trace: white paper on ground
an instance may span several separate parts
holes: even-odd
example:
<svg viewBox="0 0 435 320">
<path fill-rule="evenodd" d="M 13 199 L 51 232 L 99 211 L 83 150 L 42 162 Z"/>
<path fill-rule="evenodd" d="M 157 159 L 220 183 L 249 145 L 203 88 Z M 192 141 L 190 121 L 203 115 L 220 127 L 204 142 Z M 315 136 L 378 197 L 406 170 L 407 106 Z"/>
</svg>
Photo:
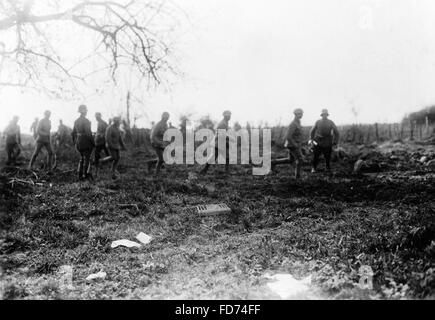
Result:
<svg viewBox="0 0 435 320">
<path fill-rule="evenodd" d="M 86 281 L 90 281 L 98 279 L 105 279 L 107 275 L 106 272 L 101 272 L 101 271 L 98 273 L 89 275 L 86 279 Z"/>
<path fill-rule="evenodd" d="M 146 234 L 142 232 L 135 238 L 143 244 L 146 245 L 150 243 L 152 239 L 152 237 L 148 235 L 146 235 Z"/>
<path fill-rule="evenodd" d="M 311 282 L 311 276 L 302 280 L 295 279 L 292 275 L 288 274 L 277 274 L 273 276 L 267 275 L 265 277 L 273 281 L 266 285 L 275 293 L 281 297 L 281 299 L 297 298 L 298 295 L 306 294 L 309 290 L 309 285 Z"/>
<path fill-rule="evenodd" d="M 112 242 L 111 247 L 112 248 L 116 248 L 120 246 L 123 246 L 128 248 L 137 247 L 141 247 L 141 245 L 140 244 L 129 240 L 123 239 L 124 240 L 120 240 Z"/>
</svg>

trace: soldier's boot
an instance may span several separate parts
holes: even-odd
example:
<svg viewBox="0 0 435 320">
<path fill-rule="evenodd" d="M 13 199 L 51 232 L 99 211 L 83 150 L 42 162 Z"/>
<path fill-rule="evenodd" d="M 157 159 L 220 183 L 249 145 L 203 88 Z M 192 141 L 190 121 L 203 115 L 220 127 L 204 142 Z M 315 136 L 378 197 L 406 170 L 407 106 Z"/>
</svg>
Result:
<svg viewBox="0 0 435 320">
<path fill-rule="evenodd" d="M 160 173 L 161 169 L 163 165 L 163 163 L 159 162 L 158 161 L 156 168 L 155 176 L 158 176 Z"/>
<path fill-rule="evenodd" d="M 299 162 L 296 163 L 295 173 L 295 177 L 296 179 L 300 179 L 301 177 L 301 163 Z"/>
<path fill-rule="evenodd" d="M 32 171 L 31 170 L 33 169 L 34 163 L 36 160 L 37 155 L 34 153 L 31 158 L 28 168 L 28 170 Z"/>
<path fill-rule="evenodd" d="M 95 170 L 94 175 L 95 178 L 97 178 L 99 174 L 100 166 L 100 158 L 97 159 L 97 157 L 94 161 Z"/>
<path fill-rule="evenodd" d="M 6 161 L 6 166 L 12 165 L 12 159 L 10 155 L 11 154 L 8 154 L 7 163 Z"/>
<path fill-rule="evenodd" d="M 86 179 L 90 181 L 94 181 L 94 180 L 91 170 L 91 164 L 89 160 L 85 161 L 85 179 Z"/>
<path fill-rule="evenodd" d="M 48 161 L 47 164 L 48 168 L 47 170 L 50 174 L 53 170 L 53 162 L 54 154 L 50 153 L 49 153 L 48 157 Z"/>
<path fill-rule="evenodd" d="M 82 181 L 84 179 L 83 172 L 83 159 L 81 159 L 78 166 L 78 172 L 77 170 L 78 176 L 79 181 Z"/>
</svg>

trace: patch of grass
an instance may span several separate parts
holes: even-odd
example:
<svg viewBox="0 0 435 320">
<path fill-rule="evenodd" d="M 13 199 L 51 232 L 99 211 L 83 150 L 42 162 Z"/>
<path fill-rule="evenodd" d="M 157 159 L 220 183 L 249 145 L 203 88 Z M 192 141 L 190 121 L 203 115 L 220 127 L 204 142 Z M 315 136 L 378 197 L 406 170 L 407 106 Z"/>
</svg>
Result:
<svg viewBox="0 0 435 320">
<path fill-rule="evenodd" d="M 34 249 L 34 245 L 31 239 L 28 234 L 27 234 L 21 230 L 17 230 L 7 233 L 7 234 L 5 238 L 5 244 L 3 248 L 1 249 L 3 250 L 5 254 L 11 254 L 15 252 L 24 252 L 28 250 Z"/>
<path fill-rule="evenodd" d="M 410 180 L 399 181 L 351 176 L 346 173 L 350 163 L 336 163 L 340 175 L 330 177 L 306 177 L 298 182 L 292 178 L 288 167 L 278 168 L 277 174 L 268 177 L 254 177 L 238 167 L 232 168 L 234 175 L 221 175 L 221 168 L 212 168 L 209 175 L 199 177 L 197 183 L 188 183 L 186 167 L 171 167 L 163 171 L 161 178 L 143 176 L 143 159 L 128 154 L 123 155 L 122 161 L 129 161 L 128 169 L 120 181 L 113 182 L 103 174 L 96 183 L 77 183 L 75 175 L 53 178 L 53 187 L 46 184 L 22 193 L 20 207 L 12 207 L 11 217 L 20 217 L 24 211 L 29 221 L 22 223 L 15 219 L 5 220 L 9 229 L 1 250 L 7 254 L 6 271 L 21 280 L 33 274 L 45 275 L 55 273 L 62 264 L 74 266 L 74 277 L 79 280 L 71 298 L 105 298 L 136 297 L 138 298 L 250 298 L 250 293 L 264 283 L 262 276 L 265 272 L 287 272 L 303 277 L 310 271 L 321 274 L 317 284 L 334 297 L 368 298 L 350 286 L 360 280 L 354 271 L 362 265 L 370 265 L 375 273 L 375 291 L 380 294 L 393 289 L 398 292 L 400 285 L 408 284 L 411 297 L 430 297 L 434 291 L 433 261 L 434 250 L 433 180 L 429 178 L 422 183 Z M 43 287 L 28 284 L 29 290 L 22 292 L 18 283 L 14 290 L 11 286 L 9 297 L 20 299 L 21 296 L 39 294 L 46 298 L 61 298 L 55 283 L 46 283 Z M 225 203 L 231 207 L 233 213 L 209 218 L 199 217 L 189 208 L 200 204 Z M 112 240 L 127 239 L 135 241 L 135 237 L 141 231 L 153 236 L 153 242 L 138 249 L 110 248 Z M 101 270 L 107 272 L 108 277 L 88 290 L 81 282 L 88 275 Z M 134 215 L 119 208 L 119 204 L 138 204 L 140 214 Z M 309 262 L 322 262 L 316 270 L 307 270 L 304 265 Z M 213 185 L 217 191 L 210 192 L 202 186 Z M 77 164 L 65 163 L 66 169 Z M 320 271 L 327 264 L 332 269 Z M 389 279 L 396 281 L 397 291 Z M 19 270 L 26 268 L 32 271 L 25 273 Z"/>
<path fill-rule="evenodd" d="M 26 289 L 19 285 L 14 283 L 7 283 L 5 286 L 3 294 L 3 299 L 6 300 L 15 300 L 24 298 L 28 296 Z"/>
<path fill-rule="evenodd" d="M 32 225 L 31 232 L 43 242 L 56 247 L 69 249 L 73 249 L 85 243 L 88 239 L 89 230 L 87 225 L 83 223 L 72 221 L 63 221 L 41 220 Z"/>
<path fill-rule="evenodd" d="M 41 286 L 39 294 L 40 294 L 48 298 L 59 299 L 60 297 L 60 290 L 58 282 L 52 279 L 50 279 L 43 283 Z"/>
</svg>

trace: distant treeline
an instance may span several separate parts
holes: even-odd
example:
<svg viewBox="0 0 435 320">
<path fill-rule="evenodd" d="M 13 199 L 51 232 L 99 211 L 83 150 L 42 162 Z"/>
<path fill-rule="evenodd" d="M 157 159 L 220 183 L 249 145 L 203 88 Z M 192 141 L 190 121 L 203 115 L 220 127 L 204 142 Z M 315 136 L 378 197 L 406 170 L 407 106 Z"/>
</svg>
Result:
<svg viewBox="0 0 435 320">
<path fill-rule="evenodd" d="M 404 123 L 408 123 L 411 121 L 419 125 L 427 124 L 426 123 L 427 120 L 429 123 L 429 125 L 435 123 L 435 106 L 431 106 L 416 112 L 414 112 L 405 117 L 403 121 Z"/>
</svg>

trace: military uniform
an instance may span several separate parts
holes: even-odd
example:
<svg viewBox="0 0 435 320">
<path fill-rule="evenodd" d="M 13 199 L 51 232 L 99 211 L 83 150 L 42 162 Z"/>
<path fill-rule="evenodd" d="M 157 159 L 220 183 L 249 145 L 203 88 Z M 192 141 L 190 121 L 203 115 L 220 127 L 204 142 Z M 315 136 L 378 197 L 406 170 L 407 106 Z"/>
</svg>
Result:
<svg viewBox="0 0 435 320">
<path fill-rule="evenodd" d="M 286 138 L 287 142 L 287 146 L 291 160 L 296 163 L 296 172 L 295 174 L 296 178 L 299 178 L 301 174 L 301 169 L 303 158 L 301 149 L 303 136 L 303 132 L 300 120 L 299 119 L 295 119 L 290 125 L 287 131 Z"/>
<path fill-rule="evenodd" d="M 313 171 L 317 168 L 321 155 L 323 154 L 325 158 L 327 170 L 330 170 L 330 164 L 333 146 L 333 145 L 337 143 L 339 138 L 339 131 L 334 122 L 328 119 L 322 119 L 317 121 L 310 134 L 311 136 L 311 140 L 315 141 L 317 144 L 314 148 Z"/>
<path fill-rule="evenodd" d="M 7 161 L 7 165 L 15 164 L 16 163 L 16 159 L 19 155 L 21 151 L 20 149 L 21 139 L 20 128 L 17 124 L 13 122 L 9 124 L 5 130 L 6 141 Z"/>
<path fill-rule="evenodd" d="M 101 157 L 101 153 L 103 150 L 107 157 L 108 155 L 109 157 L 109 152 L 106 146 L 106 141 L 105 136 L 108 125 L 105 121 L 99 119 L 98 123 L 97 130 L 95 138 L 95 163 L 97 167 Z"/>
<path fill-rule="evenodd" d="M 227 131 L 230 129 L 229 125 L 229 121 L 228 121 L 224 119 L 218 124 L 215 139 L 215 151 L 214 155 L 216 164 L 218 163 L 219 153 L 223 153 L 221 152 L 224 151 L 219 149 L 219 143 L 218 145 L 219 137 L 218 130 L 223 130 Z M 227 173 L 229 170 L 229 139 L 227 136 L 226 141 L 226 148 L 225 146 L 226 153 L 225 151 L 226 159 L 225 168 Z M 207 163 L 202 171 L 203 174 L 207 172 L 211 164 Z"/>
<path fill-rule="evenodd" d="M 216 132 L 215 145 L 215 161 L 217 164 L 218 160 L 219 153 L 223 153 L 221 152 L 224 151 L 219 149 L 218 141 L 219 134 L 218 136 L 218 131 Z M 229 122 L 224 119 L 218 124 L 217 129 L 218 130 L 223 130 L 227 131 L 230 130 L 229 123 Z M 226 152 L 225 151 L 226 158 L 226 165 L 228 170 L 229 162 L 229 139 L 227 136 L 226 141 L 226 148 L 225 146 Z"/>
<path fill-rule="evenodd" d="M 157 167 L 156 173 L 159 173 L 160 169 L 164 163 L 164 156 L 165 144 L 163 140 L 165 132 L 168 130 L 168 126 L 166 122 L 162 120 L 162 121 L 159 122 L 152 128 L 150 137 L 151 139 L 152 146 L 155 150 L 158 158 Z"/>
<path fill-rule="evenodd" d="M 51 121 L 47 118 L 43 118 L 45 119 L 40 120 L 37 127 L 36 132 L 36 148 L 31 160 L 30 164 L 30 168 L 34 167 L 33 166 L 34 162 L 42 149 L 43 147 L 47 150 L 49 158 L 48 163 L 49 170 L 51 170 L 52 161 L 53 155 L 51 144 Z"/>
<path fill-rule="evenodd" d="M 125 150 L 125 145 L 122 139 L 121 130 L 116 125 L 112 124 L 106 130 L 105 136 L 106 144 L 110 154 L 110 156 L 100 160 L 101 164 L 112 162 L 112 178 L 115 179 L 116 177 L 116 171 L 120 158 L 120 152 L 121 148 Z"/>
<path fill-rule="evenodd" d="M 60 126 L 59 124 L 57 135 L 59 146 L 60 147 L 62 147 L 66 145 L 68 141 L 69 131 L 70 130 L 66 125 L 62 124 Z"/>
<path fill-rule="evenodd" d="M 106 145 L 108 148 L 109 152 L 113 158 L 119 159 L 119 153 L 121 149 L 121 148 L 125 148 L 125 146 L 122 137 L 121 130 L 117 127 L 115 125 L 111 125 L 107 128 L 105 136 L 106 141 Z"/>
<path fill-rule="evenodd" d="M 34 139 L 36 140 L 37 138 L 37 129 L 39 122 L 36 118 L 35 120 L 32 124 L 30 128 L 30 130 L 32 133 Z"/>
<path fill-rule="evenodd" d="M 295 159 L 293 160 L 302 161 L 302 151 L 301 153 L 302 135 L 303 133 L 300 121 L 301 120 L 295 119 L 290 125 L 287 131 L 286 137 L 287 141 L 287 148 L 289 149 L 290 155 Z"/>
<path fill-rule="evenodd" d="M 79 179 L 89 176 L 90 172 L 90 158 L 95 145 L 92 134 L 91 127 L 91 123 L 88 119 L 82 116 L 75 121 L 74 126 L 72 133 L 72 138 L 77 150 L 80 154 L 80 160 L 78 168 Z"/>
</svg>

